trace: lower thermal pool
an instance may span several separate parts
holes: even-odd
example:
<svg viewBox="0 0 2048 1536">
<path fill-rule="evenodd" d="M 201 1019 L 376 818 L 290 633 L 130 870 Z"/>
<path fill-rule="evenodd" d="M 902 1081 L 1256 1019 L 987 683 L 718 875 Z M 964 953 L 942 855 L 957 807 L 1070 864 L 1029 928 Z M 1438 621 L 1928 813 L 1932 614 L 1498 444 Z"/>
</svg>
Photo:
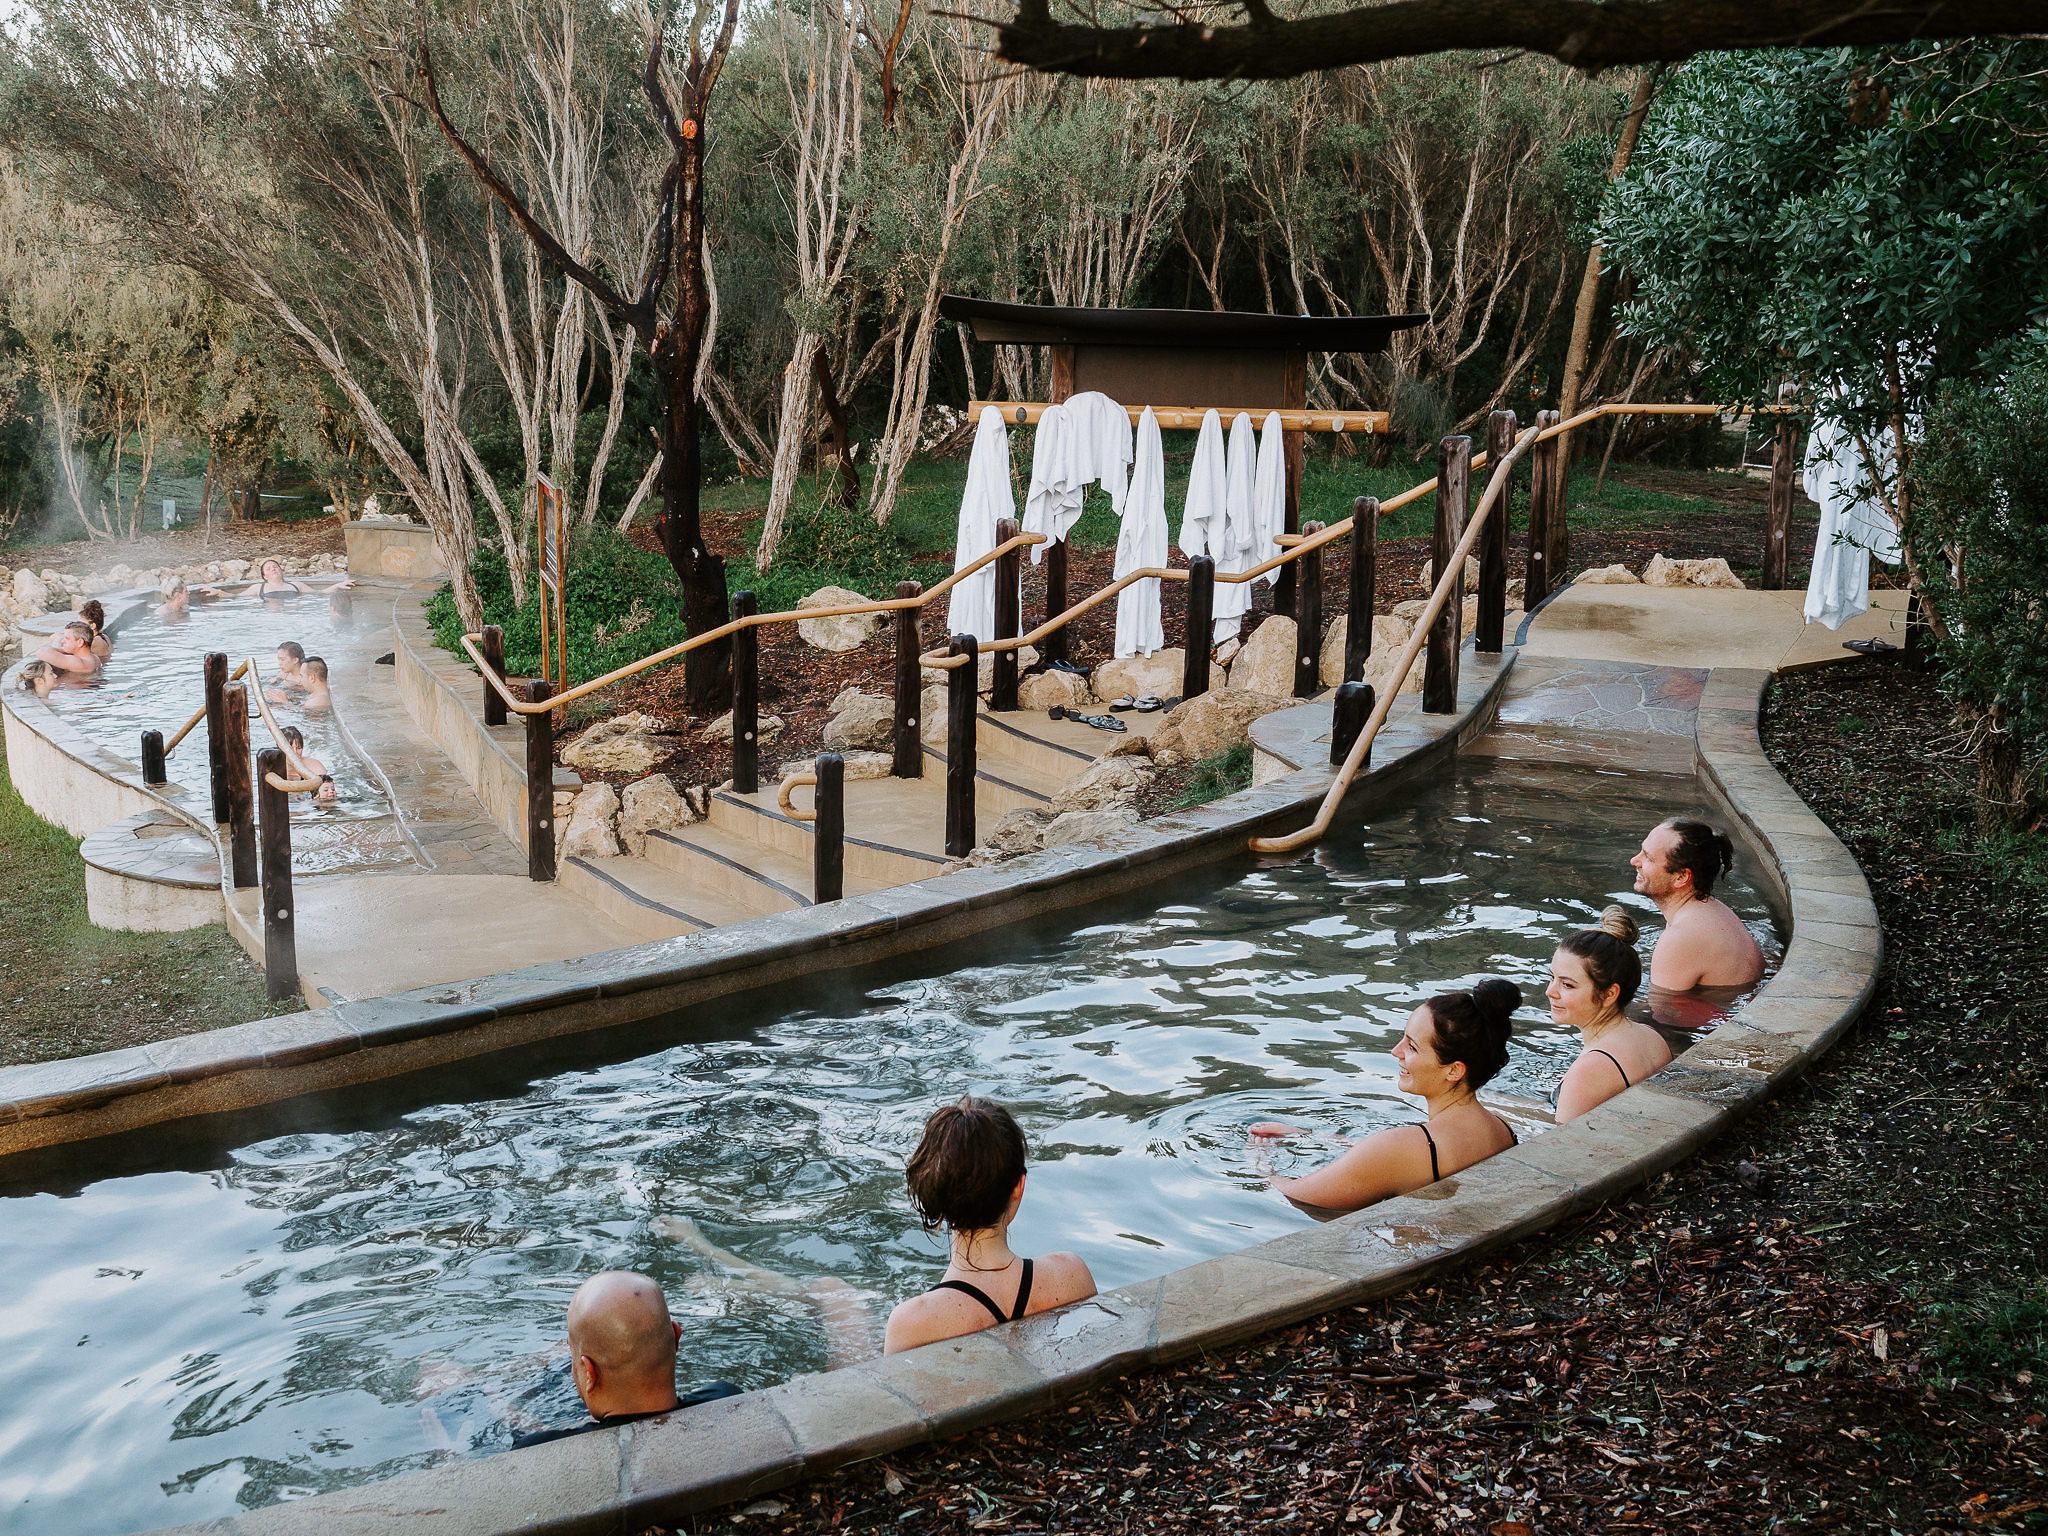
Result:
<svg viewBox="0 0 2048 1536">
<path fill-rule="evenodd" d="M 1107 1289 L 1278 1235 L 1309 1220 L 1269 1190 L 1244 1126 L 1276 1115 L 1319 1128 L 1325 1140 L 1282 1155 L 1282 1171 L 1330 1156 L 1339 1140 L 1420 1114 L 1393 1091 L 1389 1050 L 1414 1004 L 1434 992 L 1500 973 L 1526 990 L 1510 1066 L 1489 1092 L 1505 1103 L 1541 1101 L 1574 1051 L 1539 1003 L 1552 947 L 1612 899 L 1634 903 L 1627 858 L 1656 818 L 1705 811 L 1696 783 L 1472 760 L 1291 859 L 1223 864 L 1128 898 L 1024 924 L 895 964 L 709 1005 L 670 1018 L 187 1130 L 162 1130 L 17 1163 L 0 1194 L 0 1341 L 13 1387 L 0 1407 L 0 1529 L 114 1533 L 191 1520 L 395 1474 L 507 1443 L 506 1414 L 563 1424 L 581 1417 L 554 1346 L 579 1280 L 607 1266 L 645 1270 L 660 1279 L 683 1326 L 681 1377 L 761 1386 L 826 1363 L 816 1318 L 800 1303 L 745 1289 L 651 1226 L 679 1214 L 749 1261 L 800 1276 L 834 1274 L 872 1293 L 875 1317 L 939 1277 L 944 1248 L 919 1230 L 904 1197 L 901 1167 L 931 1109 L 967 1090 L 1009 1103 L 1033 1142 L 1032 1174 L 1013 1238 L 1020 1252 L 1077 1249 Z M 1780 943 L 1744 859 L 1723 893 L 1776 954 Z"/>
</svg>

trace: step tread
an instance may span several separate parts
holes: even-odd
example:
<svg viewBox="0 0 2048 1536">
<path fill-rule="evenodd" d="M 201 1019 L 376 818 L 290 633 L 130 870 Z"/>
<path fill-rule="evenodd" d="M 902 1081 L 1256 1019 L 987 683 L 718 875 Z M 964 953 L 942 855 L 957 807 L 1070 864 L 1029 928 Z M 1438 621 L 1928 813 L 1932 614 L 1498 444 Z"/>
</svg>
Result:
<svg viewBox="0 0 2048 1536">
<path fill-rule="evenodd" d="M 906 857 L 937 875 L 944 863 L 944 816 L 945 796 L 943 778 L 930 775 L 916 779 L 887 778 L 855 780 L 843 785 L 848 842 Z M 788 823 L 777 803 L 777 787 L 765 787 L 750 797 L 723 790 L 716 796 L 736 814 L 751 813 Z M 807 805 L 809 790 L 799 790 L 799 807 Z M 743 839 L 745 834 L 736 830 L 730 835 Z"/>
<path fill-rule="evenodd" d="M 705 856 L 745 874 L 758 884 L 784 907 L 809 905 L 813 887 L 811 861 L 754 840 L 710 821 L 698 821 L 685 826 L 651 834 L 648 847 L 654 851 L 654 860 L 675 872 L 663 857 L 662 849 L 673 850 L 676 857 Z"/>
<path fill-rule="evenodd" d="M 681 932 L 720 926 L 783 909 L 785 904 L 747 903 L 717 891 L 706 889 L 684 875 L 642 857 L 624 856 L 601 860 L 571 859 L 568 863 L 587 877 L 603 882 L 652 911 L 674 917 Z"/>
</svg>

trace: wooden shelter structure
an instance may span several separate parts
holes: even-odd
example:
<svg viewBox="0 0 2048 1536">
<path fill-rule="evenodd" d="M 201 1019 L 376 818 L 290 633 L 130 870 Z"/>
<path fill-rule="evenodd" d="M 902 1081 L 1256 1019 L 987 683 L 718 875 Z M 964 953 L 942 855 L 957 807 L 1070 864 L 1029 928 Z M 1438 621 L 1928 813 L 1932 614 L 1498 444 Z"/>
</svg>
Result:
<svg viewBox="0 0 2048 1536">
<path fill-rule="evenodd" d="M 978 419 L 984 406 L 995 405 L 1012 424 L 1035 424 L 1047 405 L 1064 402 L 1076 393 L 1095 390 L 1129 407 L 1134 418 L 1150 405 L 1163 427 L 1198 428 L 1205 413 L 1214 408 L 1227 422 L 1242 410 L 1261 420 L 1269 411 L 1282 411 L 1287 476 L 1285 531 L 1298 533 L 1304 432 L 1310 431 L 1384 433 L 1389 426 L 1386 412 L 1308 412 L 1307 365 L 1309 352 L 1378 353 L 1395 333 L 1427 323 L 1428 314 L 1322 317 L 1223 311 L 1081 308 L 1018 304 L 947 295 L 940 302 L 940 315 L 967 325 L 978 343 L 1047 346 L 1050 364 L 1049 401 L 973 401 L 969 419 Z M 1048 603 L 1065 606 L 1066 548 L 1061 542 L 1046 553 Z M 1287 566 L 1275 591 L 1275 611 L 1293 614 L 1293 566 Z"/>
</svg>

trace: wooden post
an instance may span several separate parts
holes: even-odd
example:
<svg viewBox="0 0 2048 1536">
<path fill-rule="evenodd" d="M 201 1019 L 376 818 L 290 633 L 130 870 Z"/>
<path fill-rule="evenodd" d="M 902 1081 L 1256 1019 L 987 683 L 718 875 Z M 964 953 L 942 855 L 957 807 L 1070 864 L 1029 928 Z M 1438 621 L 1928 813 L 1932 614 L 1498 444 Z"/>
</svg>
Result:
<svg viewBox="0 0 2048 1536">
<path fill-rule="evenodd" d="M 293 776 L 285 752 L 273 746 L 258 753 L 256 788 L 261 838 L 260 867 L 267 996 L 277 1002 L 298 993 L 289 819 L 289 795 L 268 782 L 271 775 L 283 780 Z"/>
<path fill-rule="evenodd" d="M 167 768 L 163 736 L 160 731 L 152 730 L 141 733 L 142 778 L 145 785 L 159 786 L 168 783 Z"/>
<path fill-rule="evenodd" d="M 223 696 L 225 765 L 233 888 L 242 889 L 256 885 L 260 877 L 257 855 L 255 816 L 248 728 L 249 699 L 246 685 L 238 684 L 227 687 Z"/>
<path fill-rule="evenodd" d="M 1530 462 L 1529 483 L 1528 560 L 1525 577 L 1524 610 L 1532 612 L 1565 579 L 1561 562 L 1553 565 L 1549 555 L 1556 487 L 1557 439 L 1534 442 L 1527 456 Z M 1540 430 L 1554 426 L 1560 418 L 1556 411 L 1539 412 L 1535 421 Z"/>
<path fill-rule="evenodd" d="M 1353 679 L 1337 687 L 1333 702 L 1333 724 L 1330 760 L 1333 765 L 1341 765 L 1348 756 L 1376 703 L 1375 689 L 1370 685 Z"/>
<path fill-rule="evenodd" d="M 964 858 L 975 845 L 976 719 L 977 702 L 978 642 L 972 635 L 953 635 L 948 653 L 966 660 L 948 671 L 949 704 L 947 762 L 945 850 L 949 858 Z"/>
<path fill-rule="evenodd" d="M 1301 568 L 1295 597 L 1297 634 L 1293 695 L 1298 698 L 1310 698 L 1320 690 L 1321 600 L 1323 549 L 1315 548 L 1302 553 L 1293 563 Z M 1323 532 L 1323 523 L 1311 521 L 1303 531 L 1311 535 Z"/>
<path fill-rule="evenodd" d="M 1069 600 L 1068 543 L 1063 539 L 1051 545 L 1044 555 L 1043 566 L 1045 577 L 1045 618 L 1047 622 L 1066 610 Z M 1042 659 L 1047 662 L 1070 660 L 1068 627 L 1063 626 L 1045 635 L 1041 648 Z"/>
<path fill-rule="evenodd" d="M 1547 464 L 1540 460 L 1532 467 L 1532 477 L 1540 471 L 1547 474 L 1552 489 L 1546 526 L 1545 551 L 1547 577 L 1553 588 L 1563 582 L 1569 561 L 1568 502 L 1570 464 L 1563 450 L 1565 438 L 1552 438 L 1547 445 L 1550 451 Z M 1557 412 L 1548 412 L 1548 423 L 1539 415 L 1539 425 L 1552 425 L 1563 419 Z"/>
<path fill-rule="evenodd" d="M 1282 439 L 1285 488 L 1282 531 L 1289 533 L 1300 532 L 1300 495 L 1303 466 L 1305 433 L 1296 429 L 1283 429 Z M 1291 351 L 1283 357 L 1281 389 L 1283 408 L 1301 409 L 1307 406 L 1307 351 Z M 1274 612 L 1297 617 L 1297 577 L 1293 563 L 1274 572 Z"/>
<path fill-rule="evenodd" d="M 751 796 L 759 789 L 759 734 L 758 629 L 746 626 L 731 635 L 732 729 L 732 776 L 734 793 Z M 751 590 L 735 593 L 731 606 L 735 621 L 758 613 L 758 601 Z"/>
<path fill-rule="evenodd" d="M 481 632 L 481 650 L 487 668 L 501 683 L 506 675 L 503 630 L 499 625 L 485 625 Z M 486 681 L 483 696 L 483 720 L 486 727 L 501 726 L 507 724 L 508 714 L 503 697 Z"/>
<path fill-rule="evenodd" d="M 1761 588 L 1768 590 L 1781 590 L 1786 586 L 1795 478 L 1795 430 L 1790 420 L 1781 419 L 1777 429 L 1772 463 L 1766 545 L 1762 563 Z"/>
<path fill-rule="evenodd" d="M 1021 633 L 1021 549 L 1011 549 L 995 561 L 996 582 L 994 600 L 994 640 L 1011 640 Z M 1018 669 L 1019 653 L 1015 647 L 992 651 L 992 682 L 990 708 L 995 712 L 1014 712 L 1017 708 Z M 999 519 L 996 535 L 998 545 L 1018 536 L 1019 526 L 1015 519 Z"/>
<path fill-rule="evenodd" d="M 554 785 L 554 710 L 541 710 L 524 716 L 526 729 L 527 829 L 530 880 L 551 881 L 556 877 L 556 832 L 553 803 Z M 553 687 L 545 678 L 535 678 L 527 684 L 528 703 L 542 703 L 553 697 Z"/>
<path fill-rule="evenodd" d="M 921 608 L 905 607 L 895 612 L 895 696 L 892 777 L 915 778 L 922 777 L 921 718 L 922 674 L 918 659 L 921 652 Z M 918 581 L 902 581 L 895 586 L 898 599 L 921 597 L 923 588 Z"/>
<path fill-rule="evenodd" d="M 229 821 L 226 773 L 226 725 L 224 696 L 228 672 L 228 657 L 222 652 L 208 652 L 204 659 L 203 668 L 211 798 L 213 818 L 217 826 Z"/>
<path fill-rule="evenodd" d="M 1422 705 L 1423 712 L 1444 714 L 1456 711 L 1464 586 L 1463 562 L 1450 570 L 1451 556 L 1462 538 L 1469 509 L 1471 440 L 1464 435 L 1448 436 L 1440 441 L 1435 521 L 1432 540 L 1433 581 L 1440 583 L 1448 573 L 1449 587 L 1444 609 L 1428 635 Z"/>
<path fill-rule="evenodd" d="M 1361 680 L 1371 652 L 1376 591 L 1376 576 L 1379 506 L 1377 498 L 1362 495 L 1354 500 L 1348 593 L 1347 626 L 1343 681 Z"/>
<path fill-rule="evenodd" d="M 1190 559 L 1187 592 L 1186 634 L 1182 696 L 1184 700 L 1201 696 L 1208 691 L 1213 623 L 1214 561 L 1207 555 Z"/>
<path fill-rule="evenodd" d="M 815 759 L 814 884 L 813 899 L 816 904 L 842 898 L 844 881 L 844 761 L 838 752 L 825 752 Z"/>
<path fill-rule="evenodd" d="M 1498 655 L 1503 651 L 1509 529 L 1515 474 L 1512 469 L 1479 537 L 1480 570 L 1475 651 Z M 1513 411 L 1498 410 L 1490 414 L 1488 421 L 1488 479 L 1513 447 L 1517 424 Z"/>
</svg>

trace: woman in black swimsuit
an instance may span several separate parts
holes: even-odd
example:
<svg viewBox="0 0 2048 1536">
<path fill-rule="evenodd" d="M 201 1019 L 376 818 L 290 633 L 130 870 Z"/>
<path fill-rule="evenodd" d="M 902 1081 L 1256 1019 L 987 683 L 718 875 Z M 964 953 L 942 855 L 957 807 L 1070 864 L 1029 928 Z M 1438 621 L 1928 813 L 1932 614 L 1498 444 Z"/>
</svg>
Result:
<svg viewBox="0 0 2048 1536">
<path fill-rule="evenodd" d="M 1399 1064 L 1399 1091 L 1424 1097 L 1429 1111 L 1424 1124 L 1385 1128 L 1357 1143 L 1332 1163 L 1300 1179 L 1274 1177 L 1274 1186 L 1297 1203 L 1344 1212 L 1427 1186 L 1514 1145 L 1517 1137 L 1505 1120 L 1477 1102 L 1476 1092 L 1506 1064 L 1512 1016 L 1523 1000 L 1519 989 L 1501 978 L 1487 978 L 1469 991 L 1438 995 L 1413 1011 L 1393 1054 Z M 1261 1123 L 1250 1128 L 1254 1137 L 1294 1135 L 1294 1127 Z"/>
<path fill-rule="evenodd" d="M 1022 1201 L 1025 1183 L 1025 1140 L 1013 1117 L 1001 1106 L 987 1100 L 966 1097 L 932 1115 L 905 1172 L 915 1210 L 928 1233 L 944 1226 L 951 1232 L 951 1256 L 944 1278 L 931 1291 L 896 1306 L 887 1322 L 885 1354 L 967 1334 L 1093 1296 L 1097 1290 L 1086 1264 L 1072 1252 L 1047 1253 L 1035 1260 L 1013 1254 L 1007 1233 Z"/>
<path fill-rule="evenodd" d="M 1563 1077 L 1553 1098 L 1556 1121 L 1561 1124 L 1583 1114 L 1670 1063 L 1670 1048 L 1656 1029 L 1623 1014 L 1642 982 L 1642 963 L 1634 946 L 1638 927 L 1625 909 L 1613 904 L 1604 910 L 1599 927 L 1571 935 L 1555 951 L 1547 994 L 1553 1021 L 1579 1029 L 1586 1046 Z"/>
</svg>

